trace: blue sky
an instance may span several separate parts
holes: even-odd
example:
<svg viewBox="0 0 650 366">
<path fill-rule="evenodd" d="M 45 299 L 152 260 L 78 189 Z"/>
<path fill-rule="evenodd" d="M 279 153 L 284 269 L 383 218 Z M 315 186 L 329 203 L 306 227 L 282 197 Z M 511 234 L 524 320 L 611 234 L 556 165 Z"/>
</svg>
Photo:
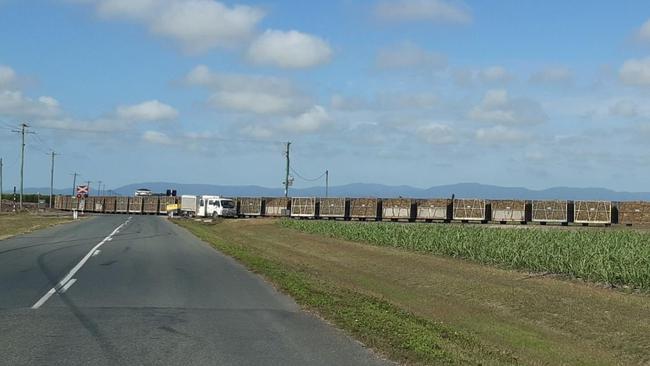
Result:
<svg viewBox="0 0 650 366">
<path fill-rule="evenodd" d="M 0 0 L 0 155 L 5 161 L 5 190 L 18 184 L 20 139 L 11 129 L 26 121 L 37 134 L 27 136 L 26 187 L 49 185 L 49 150 L 57 151 L 56 187 L 72 186 L 70 172 L 80 172 L 83 180 L 104 181 L 110 188 L 141 181 L 170 181 L 190 183 L 281 185 L 284 166 L 282 141 L 293 141 L 292 164 L 301 177 L 316 177 L 329 168 L 332 184 L 367 182 L 424 187 L 461 182 L 544 188 L 554 186 L 601 186 L 620 190 L 649 191 L 650 176 L 650 9 L 645 1 L 545 1 L 349 0 L 313 2 L 296 1 L 130 0 Z M 296 187 L 318 185 L 295 176 Z"/>
</svg>

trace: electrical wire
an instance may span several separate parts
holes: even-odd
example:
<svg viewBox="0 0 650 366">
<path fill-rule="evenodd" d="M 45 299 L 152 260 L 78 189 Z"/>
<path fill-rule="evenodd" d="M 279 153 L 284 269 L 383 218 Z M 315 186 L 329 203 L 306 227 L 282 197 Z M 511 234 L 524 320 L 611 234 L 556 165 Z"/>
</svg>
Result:
<svg viewBox="0 0 650 366">
<path fill-rule="evenodd" d="M 323 178 L 327 173 L 327 171 L 323 172 L 319 177 L 311 179 L 301 176 L 296 170 L 291 167 L 290 169 L 293 174 L 299 178 L 305 181 L 312 182 L 317 181 Z"/>
</svg>

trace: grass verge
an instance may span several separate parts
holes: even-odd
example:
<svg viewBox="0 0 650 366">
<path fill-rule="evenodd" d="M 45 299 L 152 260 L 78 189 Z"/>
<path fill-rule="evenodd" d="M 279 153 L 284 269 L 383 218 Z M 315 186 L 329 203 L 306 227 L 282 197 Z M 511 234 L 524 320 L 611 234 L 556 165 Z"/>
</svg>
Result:
<svg viewBox="0 0 650 366">
<path fill-rule="evenodd" d="M 217 248 L 239 259 L 252 269 L 262 274 L 300 302 L 392 359 L 413 364 L 502 364 L 515 363 L 528 365 L 649 365 L 650 359 L 650 297 L 644 294 L 613 291 L 578 281 L 557 280 L 553 277 L 507 270 L 443 256 L 349 241 L 306 233 L 283 227 L 274 220 L 226 220 L 212 225 L 189 221 L 180 223 Z M 450 334 L 461 338 L 448 338 Z"/>
<path fill-rule="evenodd" d="M 46 216 L 35 214 L 21 213 L 19 214 L 0 214 L 0 240 L 8 238 L 13 236 L 30 232 L 71 221 L 71 218 L 59 216 Z"/>
<path fill-rule="evenodd" d="M 535 228 L 517 229 L 501 229 L 490 227 L 448 225 L 345 222 L 282 220 L 282 226 L 310 233 L 371 244 L 472 260 L 480 263 L 521 270 L 559 274 L 618 287 L 629 287 L 650 291 L 650 234 L 624 230 L 552 230 Z"/>
<path fill-rule="evenodd" d="M 474 337 L 447 325 L 417 316 L 380 298 L 368 295 L 319 279 L 317 275 L 304 268 L 291 267 L 279 261 L 271 259 L 258 252 L 252 247 L 228 241 L 218 233 L 219 224 L 212 225 L 190 221 L 176 221 L 182 226 L 189 230 L 201 239 L 211 244 L 224 253 L 236 259 L 255 272 L 261 274 L 284 292 L 291 296 L 303 307 L 314 311 L 339 327 L 347 331 L 368 346 L 381 352 L 391 359 L 407 364 L 516 364 L 516 358 L 504 351 L 492 346 L 484 344 Z"/>
</svg>

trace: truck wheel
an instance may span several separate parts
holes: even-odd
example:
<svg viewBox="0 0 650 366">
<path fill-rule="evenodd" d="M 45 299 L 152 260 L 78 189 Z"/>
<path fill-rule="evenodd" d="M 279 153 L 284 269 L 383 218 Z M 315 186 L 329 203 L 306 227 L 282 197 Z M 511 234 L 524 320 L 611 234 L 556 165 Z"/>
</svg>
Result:
<svg viewBox="0 0 650 366">
<path fill-rule="evenodd" d="M 212 217 L 213 219 L 217 219 L 218 217 L 218 216 L 217 212 L 213 212 Z"/>
</svg>

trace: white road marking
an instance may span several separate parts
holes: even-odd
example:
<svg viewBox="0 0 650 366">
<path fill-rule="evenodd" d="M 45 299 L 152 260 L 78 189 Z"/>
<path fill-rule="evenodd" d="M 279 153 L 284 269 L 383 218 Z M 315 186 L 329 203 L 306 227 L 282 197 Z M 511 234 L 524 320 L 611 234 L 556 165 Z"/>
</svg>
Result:
<svg viewBox="0 0 650 366">
<path fill-rule="evenodd" d="M 59 291 L 59 293 L 64 293 L 77 281 L 75 278 L 71 278 Z"/>
<path fill-rule="evenodd" d="M 77 280 L 72 278 L 83 266 L 88 261 L 90 257 L 96 255 L 95 253 L 102 245 L 111 240 L 114 235 L 118 233 L 120 229 L 121 229 L 131 221 L 132 217 L 129 217 L 127 220 L 115 229 L 105 238 L 91 249 L 81 260 L 76 266 L 72 268 L 68 274 L 55 286 L 51 289 L 32 306 L 32 309 L 37 309 L 41 307 L 54 293 L 58 292 L 63 293 Z"/>
</svg>

